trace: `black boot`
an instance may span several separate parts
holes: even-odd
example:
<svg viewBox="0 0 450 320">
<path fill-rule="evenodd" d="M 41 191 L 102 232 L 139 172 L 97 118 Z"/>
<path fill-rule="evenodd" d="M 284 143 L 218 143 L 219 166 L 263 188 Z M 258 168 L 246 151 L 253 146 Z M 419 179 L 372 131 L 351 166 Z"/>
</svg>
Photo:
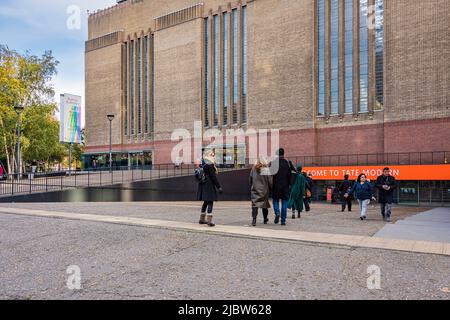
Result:
<svg viewBox="0 0 450 320">
<path fill-rule="evenodd" d="M 252 211 L 252 226 L 255 227 L 257 223 L 258 210 L 257 208 L 253 208 Z"/>
<path fill-rule="evenodd" d="M 274 222 L 276 224 L 278 224 L 280 221 L 280 215 L 276 215 Z"/>
<path fill-rule="evenodd" d="M 268 217 L 269 213 L 268 209 L 263 209 L 264 224 L 267 225 L 269 221 Z"/>
</svg>

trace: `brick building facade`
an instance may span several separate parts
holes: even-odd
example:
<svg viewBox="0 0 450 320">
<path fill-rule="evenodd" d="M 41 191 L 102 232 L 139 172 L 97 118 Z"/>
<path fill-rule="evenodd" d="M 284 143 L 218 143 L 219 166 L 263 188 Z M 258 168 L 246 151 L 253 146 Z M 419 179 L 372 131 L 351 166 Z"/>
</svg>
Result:
<svg viewBox="0 0 450 320">
<path fill-rule="evenodd" d="M 193 131 L 195 121 L 202 121 L 204 128 L 215 127 L 223 131 L 234 128 L 281 129 L 281 144 L 291 156 L 319 156 L 326 155 L 440 151 L 450 151 L 450 2 L 446 0 L 411 1 L 407 0 L 260 0 L 232 2 L 220 0 L 204 0 L 202 4 L 191 0 L 126 0 L 113 7 L 90 14 L 88 40 L 86 44 L 86 134 L 88 159 L 99 157 L 109 152 L 109 122 L 106 114 L 114 114 L 112 142 L 116 162 L 171 163 L 170 153 L 175 143 L 170 141 L 171 134 L 177 127 Z"/>
</svg>

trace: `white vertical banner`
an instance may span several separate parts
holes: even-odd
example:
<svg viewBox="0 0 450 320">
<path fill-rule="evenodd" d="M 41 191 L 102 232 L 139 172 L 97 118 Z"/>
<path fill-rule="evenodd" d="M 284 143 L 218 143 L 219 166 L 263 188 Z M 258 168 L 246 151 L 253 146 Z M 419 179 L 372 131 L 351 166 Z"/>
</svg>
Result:
<svg viewBox="0 0 450 320">
<path fill-rule="evenodd" d="M 81 97 L 79 96 L 68 94 L 62 94 L 60 97 L 60 142 L 65 143 L 81 144 Z"/>
</svg>

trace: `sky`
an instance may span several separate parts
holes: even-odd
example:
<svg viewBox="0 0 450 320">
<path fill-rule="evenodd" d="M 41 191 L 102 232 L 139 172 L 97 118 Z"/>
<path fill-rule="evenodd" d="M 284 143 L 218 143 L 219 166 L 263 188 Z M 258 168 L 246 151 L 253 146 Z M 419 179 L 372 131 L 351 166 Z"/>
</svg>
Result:
<svg viewBox="0 0 450 320">
<path fill-rule="evenodd" d="M 82 96 L 82 126 L 85 122 L 84 111 L 84 47 L 87 36 L 87 11 L 93 12 L 98 9 L 103 9 L 116 4 L 116 0 L 0 0 L 0 44 L 6 45 L 11 49 L 24 53 L 28 50 L 35 55 L 41 55 L 47 50 L 51 50 L 54 56 L 59 62 L 57 75 L 53 80 L 55 91 L 55 102 L 59 103 L 59 97 L 63 92 Z"/>
</svg>

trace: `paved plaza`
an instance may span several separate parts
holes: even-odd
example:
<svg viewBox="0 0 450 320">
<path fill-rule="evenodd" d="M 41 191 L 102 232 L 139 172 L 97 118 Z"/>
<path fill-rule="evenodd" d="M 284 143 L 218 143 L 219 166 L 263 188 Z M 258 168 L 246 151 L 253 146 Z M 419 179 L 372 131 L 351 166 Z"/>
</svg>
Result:
<svg viewBox="0 0 450 320">
<path fill-rule="evenodd" d="M 338 206 L 325 204 L 314 204 L 312 212 L 303 214 L 302 219 L 288 220 L 288 226 L 282 227 L 271 222 L 266 227 L 261 223 L 255 228 L 249 226 L 250 216 L 249 204 L 244 202 L 220 202 L 215 209 L 217 227 L 213 229 L 197 225 L 199 204 L 194 202 L 152 203 L 92 203 L 0 204 L 0 299 L 268 299 L 449 299 L 450 275 L 450 243 L 443 238 L 429 238 L 407 239 L 385 231 L 399 226 L 404 229 L 405 222 L 423 220 L 431 216 L 435 221 L 450 216 L 450 210 L 407 207 L 395 207 L 393 224 L 384 224 L 376 207 L 370 209 L 368 220 L 361 223 L 357 212 L 341 213 Z M 81 290 L 70 290 L 67 285 L 69 266 L 77 266 L 81 273 Z M 374 265 L 380 272 L 380 288 L 369 288 L 367 282 Z M 442 228 L 449 225 L 443 222 L 435 227 Z"/>
</svg>

